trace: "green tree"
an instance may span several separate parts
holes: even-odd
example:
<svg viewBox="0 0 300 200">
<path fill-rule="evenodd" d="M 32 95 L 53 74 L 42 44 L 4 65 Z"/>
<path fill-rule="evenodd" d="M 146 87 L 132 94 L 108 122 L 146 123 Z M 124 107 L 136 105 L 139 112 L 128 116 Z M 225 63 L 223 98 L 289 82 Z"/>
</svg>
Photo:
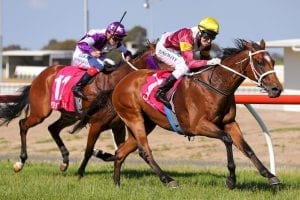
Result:
<svg viewBox="0 0 300 200">
<path fill-rule="evenodd" d="M 76 46 L 77 41 L 72 39 L 68 39 L 63 41 L 58 41 L 55 39 L 51 39 L 47 45 L 42 48 L 42 50 L 74 50 Z"/>
<path fill-rule="evenodd" d="M 22 50 L 21 46 L 19 45 L 13 44 L 5 47 L 3 47 L 3 51 L 14 50 Z"/>
<path fill-rule="evenodd" d="M 134 27 L 130 30 L 127 32 L 127 36 L 124 38 L 124 42 L 129 42 L 127 41 L 135 42 L 140 45 L 144 43 L 145 42 L 147 37 L 147 33 L 146 29 L 140 26 L 136 26 Z"/>
</svg>

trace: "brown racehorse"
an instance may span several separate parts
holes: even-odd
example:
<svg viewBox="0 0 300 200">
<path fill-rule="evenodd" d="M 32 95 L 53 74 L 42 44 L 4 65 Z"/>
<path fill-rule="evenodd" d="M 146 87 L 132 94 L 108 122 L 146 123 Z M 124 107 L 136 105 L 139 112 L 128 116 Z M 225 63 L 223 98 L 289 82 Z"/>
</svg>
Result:
<svg viewBox="0 0 300 200">
<path fill-rule="evenodd" d="M 237 39 L 235 48 L 224 48 L 222 61 L 220 66 L 212 66 L 208 70 L 189 76 L 185 76 L 178 86 L 173 98 L 175 112 L 184 135 L 191 137 L 194 136 L 205 136 L 219 139 L 225 143 L 227 154 L 229 175 L 226 180 L 226 185 L 231 189 L 235 187 L 236 183 L 235 165 L 232 150 L 232 143 L 252 161 L 262 176 L 268 178 L 270 184 L 274 185 L 280 183 L 279 179 L 268 170 L 257 157 L 253 151 L 244 139 L 238 124 L 235 119 L 236 115 L 236 104 L 234 100 L 234 93 L 246 77 L 257 82 L 260 86 L 266 90 L 271 98 L 277 97 L 281 94 L 282 86 L 273 70 L 274 68 L 274 62 L 269 54 L 265 49 L 265 42 L 262 40 L 259 44 L 239 39 Z M 153 156 L 146 136 L 158 125 L 168 130 L 172 130 L 171 126 L 166 116 L 149 105 L 144 101 L 140 91 L 141 86 L 145 83 L 146 78 L 154 73 L 154 71 L 145 69 L 133 72 L 120 81 L 113 91 L 112 102 L 116 111 L 128 128 L 129 134 L 124 144 L 120 146 L 116 152 L 116 158 L 114 166 L 114 180 L 115 184 L 120 185 L 120 176 L 122 164 L 128 155 L 138 148 L 143 158 L 157 175 L 163 183 L 171 187 L 177 187 L 177 182 L 166 174 L 158 165 Z"/>
<path fill-rule="evenodd" d="M 93 82 L 86 86 L 84 90 L 87 100 L 82 100 L 83 110 L 86 114 L 88 109 L 93 104 L 93 109 L 89 109 L 93 114 L 89 117 L 88 121 L 90 125 L 84 158 L 78 171 L 79 176 L 83 176 L 88 161 L 92 155 L 95 143 L 101 132 L 111 129 L 117 146 L 124 142 L 125 138 L 125 126 L 115 112 L 111 105 L 111 93 L 105 93 L 105 91 L 111 91 L 120 80 L 122 78 L 130 72 L 134 71 L 126 62 L 115 70 L 107 74 L 103 73 L 99 73 Z M 27 153 L 26 138 L 28 130 L 32 127 L 41 123 L 51 114 L 52 110 L 50 105 L 51 97 L 51 88 L 56 75 L 64 66 L 59 65 L 48 67 L 33 80 L 31 85 L 24 87 L 21 95 L 14 99 L 14 103 L 1 104 L 0 109 L 0 113 L 1 125 L 5 124 L 8 125 L 11 120 L 21 115 L 22 111 L 25 110 L 25 118 L 20 120 L 19 124 L 21 140 L 21 151 L 20 156 L 21 162 L 14 163 L 14 170 L 17 172 L 21 170 L 27 159 Z M 68 112 L 64 110 L 60 110 L 61 114 L 60 118 L 52 124 L 48 126 L 48 130 L 62 153 L 63 162 L 60 166 L 61 171 L 65 171 L 68 167 L 69 163 L 69 152 L 63 142 L 59 134 L 62 129 L 73 124 L 81 118 L 76 112 Z M 136 68 L 148 67 L 145 60 L 154 52 L 154 44 L 149 43 L 148 48 L 131 61 Z M 98 155 L 98 157 L 109 160 L 109 154 Z M 96 101 L 96 107 L 94 104 Z"/>
</svg>

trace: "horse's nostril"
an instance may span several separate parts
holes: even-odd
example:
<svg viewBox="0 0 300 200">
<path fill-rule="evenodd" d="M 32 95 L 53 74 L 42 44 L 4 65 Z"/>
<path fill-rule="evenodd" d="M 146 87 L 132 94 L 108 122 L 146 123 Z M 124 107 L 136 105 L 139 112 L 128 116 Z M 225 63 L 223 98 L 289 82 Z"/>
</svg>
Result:
<svg viewBox="0 0 300 200">
<path fill-rule="evenodd" d="M 282 91 L 283 90 L 277 87 L 275 87 L 271 88 L 271 90 L 269 92 L 269 97 L 274 98 L 280 96 L 280 95 Z"/>
</svg>

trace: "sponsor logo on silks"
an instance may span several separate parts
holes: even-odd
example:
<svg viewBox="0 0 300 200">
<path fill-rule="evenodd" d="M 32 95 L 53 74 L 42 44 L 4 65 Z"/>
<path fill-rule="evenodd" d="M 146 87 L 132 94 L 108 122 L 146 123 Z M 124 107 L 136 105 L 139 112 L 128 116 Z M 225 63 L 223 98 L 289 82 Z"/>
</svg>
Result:
<svg viewBox="0 0 300 200">
<path fill-rule="evenodd" d="M 189 43 L 185 42 L 181 42 L 179 43 L 180 47 L 180 50 L 183 51 L 189 51 L 193 49 L 192 45 Z"/>
<path fill-rule="evenodd" d="M 159 50 L 158 54 L 163 55 L 167 57 L 173 61 L 174 62 L 178 61 L 177 60 L 177 58 L 176 57 L 172 55 L 168 52 L 161 50 Z"/>
</svg>

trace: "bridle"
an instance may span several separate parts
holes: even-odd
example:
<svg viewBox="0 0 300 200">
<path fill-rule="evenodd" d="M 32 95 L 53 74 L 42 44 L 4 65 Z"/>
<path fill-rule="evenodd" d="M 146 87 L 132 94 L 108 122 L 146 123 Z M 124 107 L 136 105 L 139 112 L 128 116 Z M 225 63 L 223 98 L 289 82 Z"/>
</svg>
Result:
<svg viewBox="0 0 300 200">
<path fill-rule="evenodd" d="M 249 51 L 248 53 L 248 57 L 243 59 L 243 60 L 237 62 L 234 64 L 239 64 L 244 62 L 250 59 L 249 63 L 254 76 L 256 80 L 253 80 L 241 73 L 225 65 L 221 64 L 217 65 L 240 76 L 256 84 L 257 86 L 262 87 L 262 82 L 263 78 L 272 73 L 276 73 L 275 72 L 274 70 L 270 70 L 266 72 L 261 74 L 256 70 L 254 65 L 253 56 L 257 54 L 267 52 L 267 50 L 258 50 L 254 52 Z M 200 71 L 188 73 L 186 75 L 190 77 L 194 80 L 201 83 L 206 86 L 212 89 L 219 94 L 225 96 L 229 96 L 230 94 L 224 92 L 201 80 L 197 78 L 193 77 L 193 75 L 199 74 L 212 68 L 216 66 L 211 66 Z M 122 57 L 123 59 L 132 69 L 137 70 L 138 70 L 135 66 L 125 59 L 124 55 L 122 53 Z"/>
<path fill-rule="evenodd" d="M 266 76 L 272 73 L 276 73 L 275 72 L 274 70 L 270 70 L 264 73 L 260 74 L 255 68 L 253 60 L 253 55 L 260 54 L 258 53 L 268 52 L 265 50 L 260 50 L 253 52 L 249 51 L 248 55 L 250 56 L 236 63 L 237 64 L 241 63 L 249 59 L 250 59 L 249 63 L 254 76 L 256 80 L 253 80 L 246 76 L 222 64 L 220 64 L 220 66 L 227 70 L 228 70 L 254 83 L 260 87 L 262 86 L 262 79 Z"/>
<path fill-rule="evenodd" d="M 260 74 L 255 68 L 253 59 L 253 55 L 260 54 L 258 53 L 268 52 L 265 50 L 260 50 L 253 52 L 249 51 L 248 56 L 248 57 L 243 59 L 243 60 L 237 62 L 234 64 L 239 64 L 244 62 L 250 59 L 249 63 L 254 76 L 256 80 L 253 80 L 237 71 L 225 65 L 221 64 L 217 65 L 240 76 L 256 84 L 257 86 L 262 87 L 262 79 L 268 75 L 275 72 L 274 70 L 270 70 L 264 73 Z M 229 96 L 230 94 L 224 92 L 201 80 L 197 78 L 193 77 L 193 75 L 201 73 L 210 69 L 216 66 L 212 66 L 207 68 L 206 69 L 195 72 L 189 73 L 186 75 L 192 77 L 192 79 L 196 81 L 201 83 L 211 89 L 212 89 L 219 94 L 225 96 Z"/>
</svg>

